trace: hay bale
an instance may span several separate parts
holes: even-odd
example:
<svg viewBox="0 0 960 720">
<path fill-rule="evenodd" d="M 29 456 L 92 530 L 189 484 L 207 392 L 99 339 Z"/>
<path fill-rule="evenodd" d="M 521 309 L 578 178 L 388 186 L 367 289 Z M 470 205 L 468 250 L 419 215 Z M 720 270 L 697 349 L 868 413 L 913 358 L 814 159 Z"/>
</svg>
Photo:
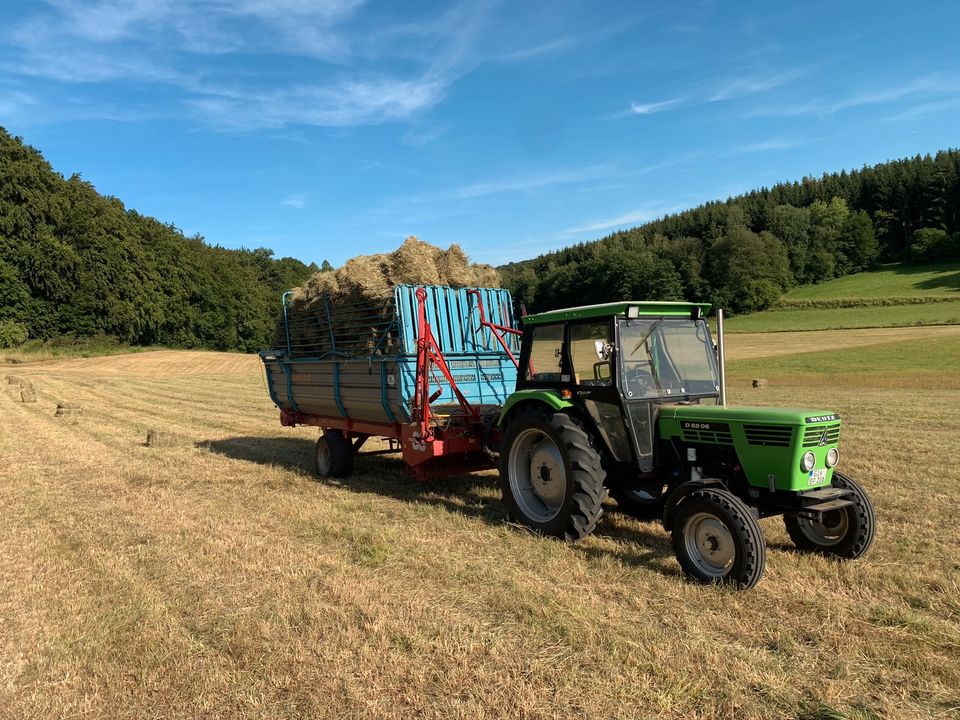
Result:
<svg viewBox="0 0 960 720">
<path fill-rule="evenodd" d="M 71 417 L 82 416 L 84 411 L 80 405 L 71 403 L 58 403 L 55 414 L 56 417 Z"/>
<path fill-rule="evenodd" d="M 145 446 L 148 447 L 156 447 L 163 444 L 165 437 L 159 430 L 151 429 L 147 431 Z"/>
<path fill-rule="evenodd" d="M 20 389 L 20 398 L 22 403 L 35 403 L 37 400 L 36 393 L 31 383 L 22 380 L 19 387 Z"/>
<path fill-rule="evenodd" d="M 9 375 L 5 377 L 8 385 L 21 385 L 22 379 L 18 376 Z"/>
<path fill-rule="evenodd" d="M 752 388 L 762 388 L 766 386 L 767 382 L 765 379 L 752 379 Z"/>
</svg>

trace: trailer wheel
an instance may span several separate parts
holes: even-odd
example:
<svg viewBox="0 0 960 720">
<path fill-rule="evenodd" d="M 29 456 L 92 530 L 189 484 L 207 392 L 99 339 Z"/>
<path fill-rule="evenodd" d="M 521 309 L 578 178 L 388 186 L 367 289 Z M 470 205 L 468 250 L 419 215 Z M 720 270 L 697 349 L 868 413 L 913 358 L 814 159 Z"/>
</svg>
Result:
<svg viewBox="0 0 960 720">
<path fill-rule="evenodd" d="M 328 430 L 317 441 L 315 449 L 315 465 L 317 474 L 322 477 L 329 477 L 344 478 L 352 474 L 353 470 L 354 456 L 353 447 L 349 440 L 344 437 L 341 431 L 335 430 Z"/>
<path fill-rule="evenodd" d="M 758 521 L 751 509 L 729 491 L 713 488 L 692 491 L 677 507 L 672 536 L 675 553 L 685 573 L 699 582 L 731 585 L 739 589 L 749 589 L 756 585 L 763 575 L 766 555 L 766 547 Z"/>
<path fill-rule="evenodd" d="M 610 483 L 610 496 L 616 500 L 618 510 L 637 519 L 646 521 L 660 519 L 663 513 L 668 494 L 666 485 L 658 479 L 652 479 L 622 478 Z"/>
<path fill-rule="evenodd" d="M 783 516 L 787 532 L 798 549 L 804 552 L 813 552 L 841 559 L 855 559 L 863 555 L 870 547 L 875 537 L 876 515 L 871 501 L 862 486 L 850 477 L 834 471 L 832 486 L 853 490 L 853 505 L 824 513 L 820 522 L 795 516 Z"/>
<path fill-rule="evenodd" d="M 590 435 L 574 417 L 563 413 L 552 413 L 545 408 L 533 407 L 520 409 L 511 421 L 504 436 L 500 458 L 500 478 L 503 501 L 512 520 L 528 527 L 540 534 L 577 541 L 592 533 L 601 515 L 606 493 L 601 457 Z"/>
</svg>

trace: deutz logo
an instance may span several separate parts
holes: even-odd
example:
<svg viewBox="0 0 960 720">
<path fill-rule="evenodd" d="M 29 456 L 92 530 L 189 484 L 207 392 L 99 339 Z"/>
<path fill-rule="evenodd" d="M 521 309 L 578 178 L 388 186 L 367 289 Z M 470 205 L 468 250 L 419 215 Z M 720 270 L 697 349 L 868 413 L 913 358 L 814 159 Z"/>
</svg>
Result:
<svg viewBox="0 0 960 720">
<path fill-rule="evenodd" d="M 828 443 L 828 429 L 824 428 L 823 432 L 820 438 L 819 446 L 826 446 Z"/>
</svg>

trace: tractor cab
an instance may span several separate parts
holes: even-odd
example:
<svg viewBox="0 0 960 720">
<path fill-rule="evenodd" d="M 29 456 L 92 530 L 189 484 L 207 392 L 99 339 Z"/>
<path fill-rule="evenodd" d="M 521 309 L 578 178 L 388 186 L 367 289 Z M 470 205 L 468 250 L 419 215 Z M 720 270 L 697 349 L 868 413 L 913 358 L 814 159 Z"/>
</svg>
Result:
<svg viewBox="0 0 960 720">
<path fill-rule="evenodd" d="M 653 473 L 656 444 L 655 427 L 659 406 L 670 403 L 717 403 L 720 391 L 719 369 L 709 328 L 704 316 L 708 305 L 673 302 L 636 302 L 595 305 L 529 316 L 524 319 L 525 334 L 521 354 L 517 390 L 558 389 L 561 397 L 581 403 L 611 455 L 608 468 L 622 464 L 639 473 Z"/>
</svg>

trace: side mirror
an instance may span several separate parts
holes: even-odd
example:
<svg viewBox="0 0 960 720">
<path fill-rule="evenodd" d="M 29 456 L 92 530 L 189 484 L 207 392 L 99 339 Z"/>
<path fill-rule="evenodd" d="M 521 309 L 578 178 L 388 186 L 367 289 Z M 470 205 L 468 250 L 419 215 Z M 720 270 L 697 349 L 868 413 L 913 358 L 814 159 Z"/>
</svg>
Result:
<svg viewBox="0 0 960 720">
<path fill-rule="evenodd" d="M 608 361 L 612 355 L 614 349 L 613 345 L 602 340 L 596 340 L 594 341 L 596 356 L 601 361 Z"/>
</svg>

